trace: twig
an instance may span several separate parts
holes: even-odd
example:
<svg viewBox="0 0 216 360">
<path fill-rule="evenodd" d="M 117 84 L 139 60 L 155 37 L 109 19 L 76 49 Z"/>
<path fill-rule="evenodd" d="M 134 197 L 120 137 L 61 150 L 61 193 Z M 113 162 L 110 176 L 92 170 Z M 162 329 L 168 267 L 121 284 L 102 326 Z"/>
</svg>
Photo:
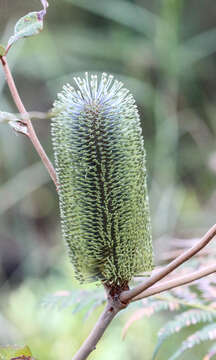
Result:
<svg viewBox="0 0 216 360">
<path fill-rule="evenodd" d="M 119 311 L 131 301 L 137 301 L 143 298 L 151 296 L 191 282 L 213 273 L 216 272 L 216 265 L 209 266 L 190 274 L 184 276 L 180 276 L 168 281 L 163 282 L 157 285 L 152 286 L 190 258 L 203 248 L 213 239 L 216 234 L 216 223 L 204 236 L 198 243 L 190 249 L 186 251 L 164 268 L 152 276 L 145 282 L 130 290 L 121 292 L 117 299 L 117 303 L 108 297 L 108 301 L 107 305 L 90 334 L 81 347 L 75 355 L 72 360 L 85 360 L 91 352 L 95 349 L 98 342 L 104 333 L 109 324 Z"/>
<path fill-rule="evenodd" d="M 31 111 L 29 112 L 28 113 L 30 118 L 37 119 L 51 119 L 53 115 L 54 114 L 50 111 L 43 113 L 45 112 L 35 111 Z"/>
<path fill-rule="evenodd" d="M 140 294 L 145 290 L 149 288 L 174 270 L 192 257 L 203 248 L 213 239 L 216 234 L 216 223 L 204 236 L 197 244 L 179 256 L 169 264 L 155 274 L 150 277 L 149 279 L 130 290 L 124 291 L 122 292 L 120 296 L 120 300 L 123 302 L 127 301 L 131 301 L 134 298 Z"/>
<path fill-rule="evenodd" d="M 99 341 L 104 333 L 106 329 L 113 319 L 118 313 L 120 311 L 128 306 L 128 303 L 122 303 L 119 296 L 122 290 L 114 287 L 114 288 L 108 286 L 104 283 L 104 288 L 107 295 L 107 303 L 105 308 L 95 325 L 90 334 L 84 342 L 78 351 L 74 356 L 72 360 L 85 360 L 92 351 L 96 349 L 96 346 Z"/>
<path fill-rule="evenodd" d="M 207 267 L 204 267 L 201 269 L 190 274 L 189 274 L 182 276 L 177 277 L 174 279 L 160 283 L 157 285 L 153 286 L 141 293 L 139 295 L 132 299 L 132 301 L 137 301 L 165 291 L 184 285 L 185 285 L 201 278 L 209 275 L 215 272 L 216 272 L 216 264 Z"/>
<path fill-rule="evenodd" d="M 25 117 L 19 113 L 13 114 L 15 113 L 11 113 L 5 112 L 0 111 L 0 123 L 7 123 L 11 124 L 11 122 L 19 124 L 19 123 L 26 127 L 25 122 L 26 115 Z M 36 119 L 36 120 L 40 119 L 45 120 L 50 119 L 55 115 L 57 115 L 50 111 L 48 112 L 30 111 L 28 113 L 28 117 L 32 119 Z M 27 132 L 27 127 L 26 130 Z"/>
<path fill-rule="evenodd" d="M 86 339 L 78 351 L 75 355 L 72 360 L 82 360 L 86 359 L 91 352 L 96 349 L 96 346 L 108 326 L 118 312 L 119 310 L 111 305 L 108 302 L 104 310 L 95 325 L 90 334 Z"/>
<path fill-rule="evenodd" d="M 12 75 L 5 56 L 2 57 L 0 57 L 0 58 L 8 85 L 12 96 L 18 110 L 22 116 L 23 120 L 22 121 L 26 126 L 28 131 L 26 135 L 29 137 L 32 143 L 49 173 L 58 190 L 58 186 L 55 169 L 46 154 L 36 134 L 32 125 L 30 117 L 23 104 L 18 92 Z"/>
</svg>

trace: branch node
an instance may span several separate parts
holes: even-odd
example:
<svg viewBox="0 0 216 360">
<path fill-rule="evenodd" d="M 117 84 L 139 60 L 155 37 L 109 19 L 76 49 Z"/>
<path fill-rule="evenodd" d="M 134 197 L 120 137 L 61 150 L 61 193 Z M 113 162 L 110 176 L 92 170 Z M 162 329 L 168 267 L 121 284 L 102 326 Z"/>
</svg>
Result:
<svg viewBox="0 0 216 360">
<path fill-rule="evenodd" d="M 124 309 L 129 305 L 130 301 L 122 301 L 120 297 L 121 293 L 124 291 L 129 290 L 129 288 L 128 284 L 121 286 L 104 284 L 104 286 L 107 296 L 108 303 L 110 304 L 110 308 L 109 311 L 119 311 Z"/>
<path fill-rule="evenodd" d="M 28 128 L 26 124 L 21 121 L 10 121 L 8 122 L 9 124 L 16 132 L 26 136 L 29 136 Z"/>
</svg>

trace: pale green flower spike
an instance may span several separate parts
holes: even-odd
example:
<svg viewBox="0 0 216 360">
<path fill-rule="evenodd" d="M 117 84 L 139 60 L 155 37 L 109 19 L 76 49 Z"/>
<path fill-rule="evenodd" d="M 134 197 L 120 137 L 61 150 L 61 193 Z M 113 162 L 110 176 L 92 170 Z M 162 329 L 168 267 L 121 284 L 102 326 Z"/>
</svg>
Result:
<svg viewBox="0 0 216 360">
<path fill-rule="evenodd" d="M 146 183 L 145 155 L 139 117 L 133 96 L 124 88 L 122 83 L 113 79 L 113 75 L 102 74 L 100 81 L 96 75 L 86 75 L 84 79 L 75 78 L 77 90 L 67 84 L 63 89 L 54 105 L 53 111 L 55 115 L 52 121 L 52 134 L 58 181 L 60 185 L 59 193 L 63 235 L 68 245 L 70 257 L 75 270 L 76 276 L 81 282 L 100 280 L 110 286 L 126 286 L 133 276 L 143 271 L 151 271 L 153 266 L 151 233 L 148 197 Z"/>
</svg>

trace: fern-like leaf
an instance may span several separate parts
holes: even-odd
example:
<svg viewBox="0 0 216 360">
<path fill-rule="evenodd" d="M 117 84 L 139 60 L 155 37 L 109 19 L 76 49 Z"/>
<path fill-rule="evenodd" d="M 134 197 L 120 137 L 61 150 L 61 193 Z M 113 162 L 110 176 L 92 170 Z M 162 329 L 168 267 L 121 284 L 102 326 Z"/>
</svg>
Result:
<svg viewBox="0 0 216 360">
<path fill-rule="evenodd" d="M 143 301 L 143 305 L 141 309 L 136 310 L 133 314 L 129 319 L 125 325 L 122 332 L 122 336 L 124 339 L 126 335 L 128 330 L 132 324 L 136 321 L 141 319 L 142 317 L 146 316 L 150 317 L 156 313 L 160 312 L 161 311 L 174 311 L 179 310 L 180 306 L 176 299 L 170 297 L 169 301 L 147 299 Z"/>
<path fill-rule="evenodd" d="M 72 309 L 72 313 L 74 314 L 85 309 L 86 311 L 85 317 L 87 317 L 91 314 L 92 308 L 94 309 L 99 306 L 105 301 L 104 294 L 101 290 L 93 291 L 89 291 L 77 290 L 72 292 L 68 291 L 60 291 L 54 294 L 49 295 L 41 301 L 41 305 L 47 307 L 51 308 L 56 308 L 60 310 L 70 307 Z"/>
<path fill-rule="evenodd" d="M 153 360 L 155 360 L 156 356 L 157 355 L 159 350 L 167 338 L 183 329 L 183 328 L 200 323 L 211 322 L 215 319 L 216 319 L 216 312 L 211 311 L 213 312 L 197 309 L 191 309 L 193 310 L 188 310 L 183 313 L 176 316 L 175 316 L 174 320 L 170 321 L 160 330 L 159 335 L 158 342 L 155 349 L 153 356 Z"/>
<path fill-rule="evenodd" d="M 192 348 L 197 345 L 203 342 L 216 339 L 216 323 L 214 323 L 204 327 L 200 330 L 196 332 L 190 336 L 184 341 L 180 347 L 169 359 L 170 360 L 175 360 L 187 350 Z"/>
<path fill-rule="evenodd" d="M 204 356 L 203 360 L 212 360 L 215 355 L 216 357 L 216 344 L 214 344 L 209 350 L 207 354 Z"/>
</svg>

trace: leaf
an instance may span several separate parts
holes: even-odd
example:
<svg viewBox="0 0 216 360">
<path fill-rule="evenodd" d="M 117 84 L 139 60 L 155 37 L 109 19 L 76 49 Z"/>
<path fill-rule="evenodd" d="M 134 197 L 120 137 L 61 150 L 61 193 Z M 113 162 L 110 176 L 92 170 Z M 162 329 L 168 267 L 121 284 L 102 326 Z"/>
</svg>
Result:
<svg viewBox="0 0 216 360">
<path fill-rule="evenodd" d="M 183 329 L 183 328 L 200 323 L 207 322 L 212 322 L 216 317 L 216 313 L 208 311 L 210 312 L 204 310 L 192 309 L 193 310 L 188 310 L 183 313 L 176 316 L 175 316 L 174 320 L 170 321 L 160 330 L 159 335 L 158 342 L 154 351 L 153 358 L 153 360 L 155 360 L 156 356 L 157 355 L 159 350 L 164 343 L 167 338 L 176 333 L 177 333 Z"/>
<path fill-rule="evenodd" d="M 6 52 L 6 50 L 4 46 L 0 44 L 0 57 L 4 56 Z"/>
<path fill-rule="evenodd" d="M 0 360 L 16 360 L 33 360 L 31 351 L 28 346 L 21 347 L 13 346 L 6 346 L 4 347 L 0 347 Z"/>
<path fill-rule="evenodd" d="M 102 305 L 103 302 L 104 304 L 105 300 L 106 299 L 102 298 L 100 299 L 95 302 L 94 303 L 92 306 L 91 305 L 88 311 L 87 311 L 84 317 L 84 321 L 86 321 L 90 316 L 93 312 L 95 310 Z"/>
<path fill-rule="evenodd" d="M 193 66 L 194 63 L 201 60 L 202 59 L 215 53 L 216 51 L 216 45 L 215 43 L 216 29 L 214 28 L 207 31 L 201 33 L 187 40 L 183 44 L 179 49 L 179 56 L 180 56 L 184 67 L 184 65 L 189 66 Z"/>
<path fill-rule="evenodd" d="M 101 305 L 104 301 L 104 293 L 98 289 L 99 290 L 90 291 L 76 290 L 72 292 L 68 291 L 59 291 L 54 294 L 47 296 L 42 302 L 42 306 L 53 308 L 57 308 L 58 310 L 62 310 L 68 307 L 72 307 L 72 313 L 74 314 L 85 309 L 86 311 L 85 317 L 88 317 L 91 312 L 97 307 Z"/>
<path fill-rule="evenodd" d="M 142 317 L 146 316 L 150 317 L 157 312 L 168 310 L 170 311 L 174 311 L 178 310 L 180 306 L 176 300 L 174 299 L 175 300 L 170 299 L 169 301 L 157 300 L 149 300 L 144 302 L 144 307 L 135 311 L 131 317 L 129 319 L 125 325 L 123 329 L 122 334 L 123 339 L 124 339 L 130 326 L 136 321 L 141 319 Z"/>
<path fill-rule="evenodd" d="M 197 298 L 198 296 L 196 292 L 192 291 L 191 287 L 187 286 L 183 286 L 185 287 L 181 287 L 172 289 L 172 294 L 176 297 L 180 299 L 182 299 L 186 301 L 187 302 L 194 302 Z"/>
<path fill-rule="evenodd" d="M 136 5 L 129 2 L 124 1 L 120 0 L 90 0 L 67 0 L 67 2 L 101 16 L 110 20 L 115 21 L 119 23 L 134 29 L 140 33 L 152 38 L 155 33 L 155 25 L 163 22 L 158 16 L 141 6 Z"/>
<path fill-rule="evenodd" d="M 18 40 L 22 38 L 32 36 L 38 34 L 43 28 L 43 22 L 38 15 L 38 12 L 31 12 L 25 16 L 20 19 L 15 26 L 14 35 L 9 38 L 8 45 L 9 47 Z"/>
<path fill-rule="evenodd" d="M 48 7 L 48 3 L 47 0 L 41 0 L 42 6 L 43 4 L 43 8 L 41 11 L 35 12 L 31 12 L 19 19 L 15 26 L 13 36 L 10 37 L 8 42 L 7 49 L 8 49 L 17 41 L 22 38 L 29 37 L 35 35 L 36 35 L 42 31 L 43 27 L 43 17 L 45 16 L 47 7 Z"/>
<path fill-rule="evenodd" d="M 192 348 L 197 345 L 203 342 L 210 340 L 215 340 L 216 338 L 216 323 L 214 323 L 204 327 L 200 330 L 196 332 L 190 336 L 184 341 L 180 347 L 169 359 L 170 360 L 176 360 L 181 354 L 187 350 Z"/>
<path fill-rule="evenodd" d="M 216 354 L 216 344 L 214 344 L 209 350 L 207 354 L 204 356 L 203 360 L 211 360 Z"/>
</svg>

